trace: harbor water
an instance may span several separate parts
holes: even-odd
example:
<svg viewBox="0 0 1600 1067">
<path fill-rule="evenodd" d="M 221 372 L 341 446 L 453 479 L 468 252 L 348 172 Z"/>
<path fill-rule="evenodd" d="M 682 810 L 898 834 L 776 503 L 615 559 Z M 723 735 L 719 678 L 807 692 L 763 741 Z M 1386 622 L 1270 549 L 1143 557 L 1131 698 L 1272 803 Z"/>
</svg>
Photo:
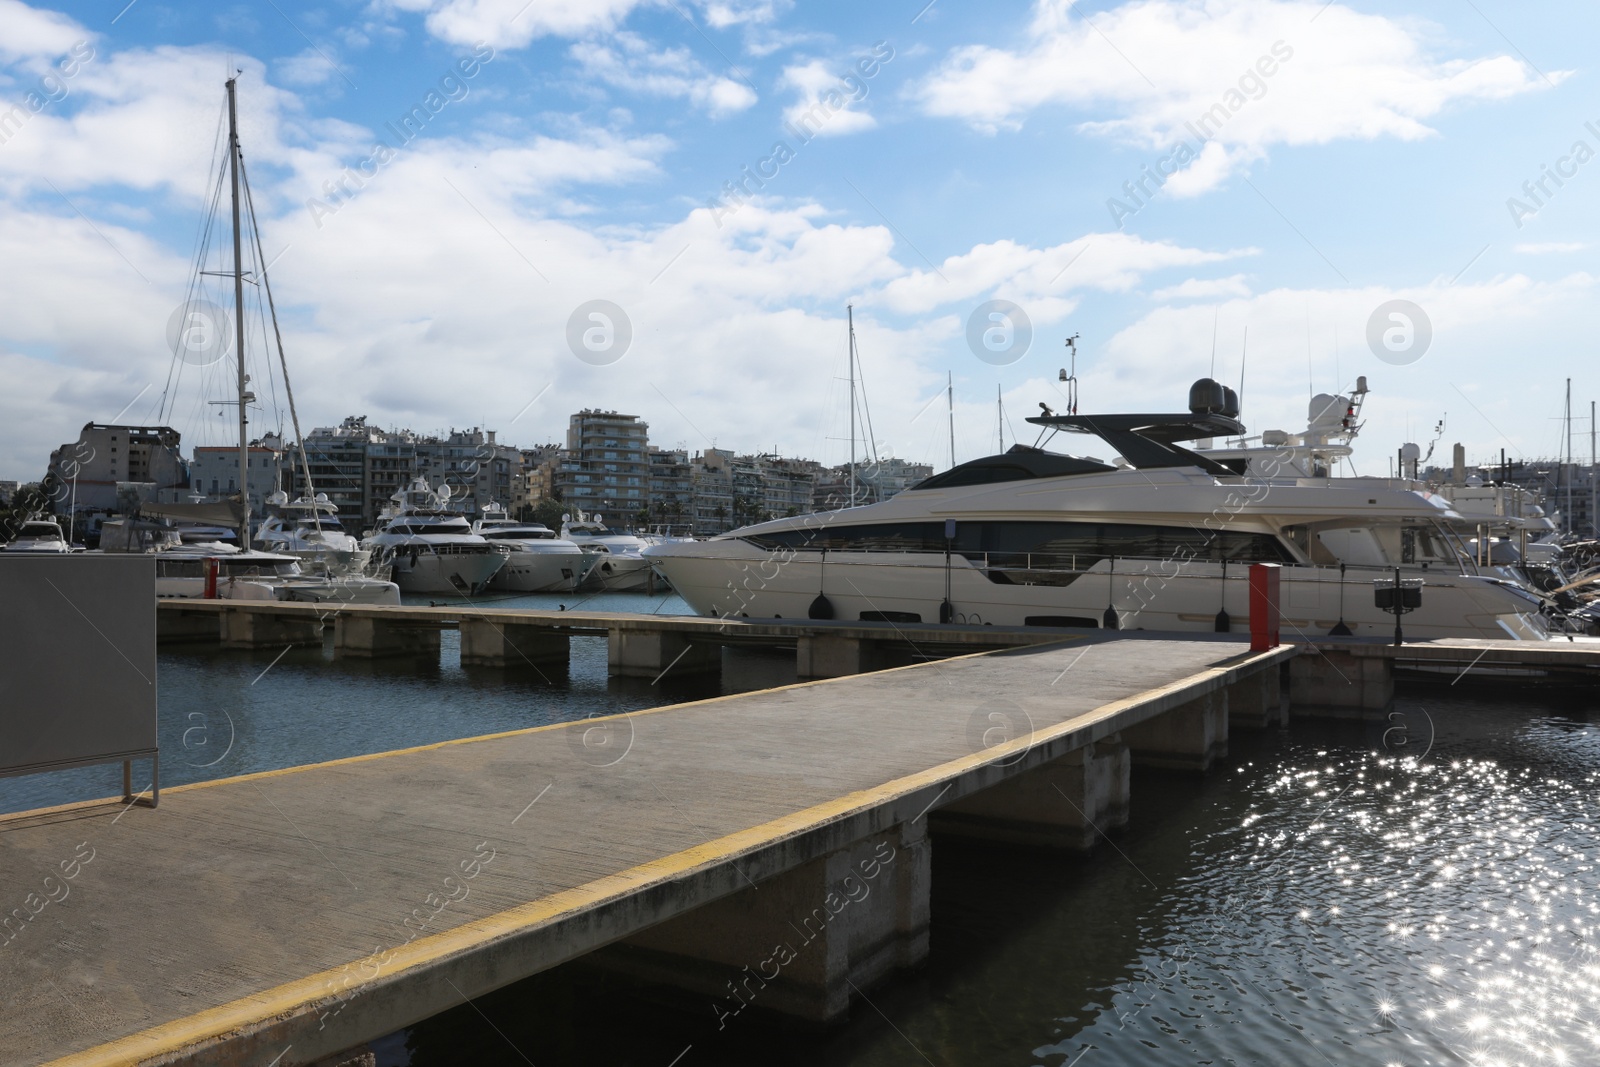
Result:
<svg viewBox="0 0 1600 1067">
<path fill-rule="evenodd" d="M 1297 719 L 1287 728 L 1233 735 L 1228 759 L 1206 776 L 1135 771 L 1129 827 L 1081 857 L 935 841 L 931 956 L 921 967 L 865 992 L 842 1027 L 807 1029 L 752 1008 L 719 1018 L 726 1007 L 571 964 L 507 987 L 374 1043 L 380 1064 L 596 1064 L 691 1067 L 696 1064 L 1005 1065 L 1052 1067 L 1188 1064 L 1590 1064 L 1600 1062 L 1600 824 L 1600 733 L 1585 698 L 1522 688 L 1403 682 L 1391 714 L 1363 723 Z M 336 660 L 320 649 L 228 653 L 204 646 L 163 648 L 159 668 L 164 786 L 656 705 L 793 681 L 792 654 L 740 653 L 722 678 L 607 679 L 604 639 L 576 639 L 566 675 L 460 669 L 454 633 L 447 632 L 438 662 Z M 117 792 L 119 770 L 95 768 L 0 782 L 0 807 L 16 810 Z M 685 612 L 676 597 L 609 595 L 583 604 L 586 609 Z M 500 602 L 573 607 L 583 598 L 571 595 Z"/>
</svg>

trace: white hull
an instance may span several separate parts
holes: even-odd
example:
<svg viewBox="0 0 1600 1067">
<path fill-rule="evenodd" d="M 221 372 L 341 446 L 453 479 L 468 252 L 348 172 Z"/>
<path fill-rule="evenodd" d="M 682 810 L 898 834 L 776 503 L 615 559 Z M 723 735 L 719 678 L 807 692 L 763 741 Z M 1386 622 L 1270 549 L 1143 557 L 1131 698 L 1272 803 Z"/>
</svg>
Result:
<svg viewBox="0 0 1600 1067">
<path fill-rule="evenodd" d="M 817 552 L 768 552 L 731 538 L 687 546 L 654 546 L 648 555 L 699 615 L 806 618 L 820 589 L 832 604 L 835 619 L 938 622 L 947 584 L 944 557 L 920 553 L 828 553 L 824 568 Z M 1117 559 L 1114 575 L 1105 559 L 1075 578 L 1052 576 L 1069 584 L 998 584 L 958 554 L 948 572 L 955 622 L 971 624 L 1103 627 L 1108 606 L 1115 608 L 1119 628 L 1165 631 L 1214 632 L 1219 610 L 1226 610 L 1237 633 L 1248 630 L 1248 583 L 1244 565 L 1230 565 L 1224 583 L 1220 563 Z M 1402 619 L 1407 638 L 1543 639 L 1546 632 L 1532 602 L 1482 578 L 1434 572 L 1426 577 L 1422 607 Z M 1392 636 L 1395 619 L 1374 607 L 1372 580 L 1385 572 L 1351 569 L 1343 585 L 1342 608 L 1338 568 L 1285 565 L 1281 571 L 1282 634 L 1286 640 L 1326 636 L 1341 618 L 1356 637 Z"/>
<path fill-rule="evenodd" d="M 602 554 L 585 576 L 583 583 L 585 588 L 619 592 L 645 590 L 648 585 L 651 567 L 649 562 L 640 556 L 626 556 L 614 554 Z"/>
<path fill-rule="evenodd" d="M 504 565 L 505 554 L 497 551 L 438 554 L 423 546 L 414 558 L 407 549 L 396 549 L 391 561 L 393 581 L 404 593 L 474 595 L 484 590 L 492 578 Z"/>
<path fill-rule="evenodd" d="M 503 567 L 493 576 L 489 587 L 493 590 L 513 592 L 570 592 L 576 589 L 583 574 L 586 562 L 582 553 L 577 551 L 558 552 L 518 550 L 510 553 Z"/>
<path fill-rule="evenodd" d="M 399 589 L 393 582 L 357 577 L 328 580 L 313 578 L 220 578 L 217 584 L 217 599 L 272 600 L 294 602 L 348 604 L 400 604 Z M 205 594 L 205 578 L 157 577 L 156 593 L 159 598 L 203 598 Z"/>
</svg>

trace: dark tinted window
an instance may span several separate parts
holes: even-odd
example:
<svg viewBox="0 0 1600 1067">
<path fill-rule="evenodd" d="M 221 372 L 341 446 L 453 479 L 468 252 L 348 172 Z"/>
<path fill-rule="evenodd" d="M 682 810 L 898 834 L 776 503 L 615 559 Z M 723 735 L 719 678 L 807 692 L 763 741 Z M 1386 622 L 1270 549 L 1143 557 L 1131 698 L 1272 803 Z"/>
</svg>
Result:
<svg viewBox="0 0 1600 1067">
<path fill-rule="evenodd" d="M 1173 557 L 1239 561 L 1291 562 L 1293 557 L 1270 535 L 1230 531 L 1211 531 L 1201 527 L 1071 522 L 979 521 L 957 523 L 953 550 L 969 557 L 989 557 L 994 563 L 1032 562 L 1042 565 L 1086 565 L 1108 556 L 1155 558 Z M 943 552 L 946 547 L 943 522 L 828 525 L 748 536 L 747 540 L 770 549 L 897 552 Z"/>
</svg>

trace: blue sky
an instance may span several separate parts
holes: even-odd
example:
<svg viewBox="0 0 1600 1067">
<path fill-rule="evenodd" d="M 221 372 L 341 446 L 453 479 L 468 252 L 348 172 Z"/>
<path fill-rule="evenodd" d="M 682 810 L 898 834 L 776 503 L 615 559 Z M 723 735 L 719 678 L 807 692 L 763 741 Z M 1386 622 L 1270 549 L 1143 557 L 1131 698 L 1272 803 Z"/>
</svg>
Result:
<svg viewBox="0 0 1600 1067">
<path fill-rule="evenodd" d="M 172 378 L 167 324 L 187 289 L 227 71 L 238 68 L 242 134 L 303 424 L 326 425 L 352 413 L 423 431 L 481 424 L 525 445 L 560 438 L 569 412 L 588 405 L 643 414 L 660 444 L 762 448 L 838 461 L 846 454 L 844 305 L 854 303 L 878 449 L 943 465 L 950 455 L 940 390 L 954 374 L 958 460 L 993 450 L 998 387 L 1018 435 L 1041 400 L 1057 408 L 1063 337 L 1078 333 L 1084 410 L 1182 409 L 1188 383 L 1211 369 L 1233 384 L 1248 329 L 1246 420 L 1253 429 L 1302 427 L 1309 390 L 1332 391 L 1366 374 L 1374 391 L 1355 468 L 1379 474 L 1401 440 L 1427 440 L 1440 417 L 1473 459 L 1554 452 L 1564 377 L 1583 416 L 1600 387 L 1594 368 L 1596 211 L 1600 153 L 1600 110 L 1588 53 L 1600 16 L 1591 4 L 1238 2 L 793 4 L 736 0 L 378 0 L 314 4 L 0 3 L 0 98 L 22 108 L 0 133 L 0 258 L 7 284 L 0 328 L 0 477 L 34 478 L 84 421 L 166 419 L 192 443 L 221 443 L 222 364 Z M 1426 352 L 1398 365 L 1378 359 L 1365 336 L 1374 310 L 1396 298 L 1421 307 L 1433 334 Z M 621 358 L 579 358 L 568 338 L 574 312 L 594 299 L 621 307 L 633 336 Z M 1020 306 L 1033 327 L 1031 347 L 980 359 L 968 345 L 968 319 L 991 299 Z M 748 167 L 772 175 L 740 203 L 723 193 Z M 427 118 L 406 144 L 388 126 L 420 104 Z M 264 387 L 258 430 L 288 420 Z M 1164 165 L 1173 175 L 1131 197 L 1124 187 Z M 246 344 L 257 384 L 271 386 L 260 345 Z M 379 139 L 395 153 L 372 163 Z"/>
</svg>

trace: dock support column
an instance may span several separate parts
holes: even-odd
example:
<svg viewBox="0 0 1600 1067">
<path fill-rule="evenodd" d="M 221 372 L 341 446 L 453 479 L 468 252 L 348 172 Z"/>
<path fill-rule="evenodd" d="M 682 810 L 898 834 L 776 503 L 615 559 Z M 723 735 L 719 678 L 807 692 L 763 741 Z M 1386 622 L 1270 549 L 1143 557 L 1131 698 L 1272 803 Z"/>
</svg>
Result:
<svg viewBox="0 0 1600 1067">
<path fill-rule="evenodd" d="M 897 969 L 915 964 L 927 957 L 931 878 L 930 847 L 922 823 L 899 825 L 733 895 L 673 919 L 589 957 L 595 964 L 706 996 L 706 1009 L 724 1026 L 750 1006 L 815 1022 L 831 1022 L 847 1016 L 854 987 L 864 989 Z"/>
<path fill-rule="evenodd" d="M 799 678 L 827 678 L 848 676 L 880 669 L 888 665 L 882 652 L 873 641 L 823 634 L 812 636 L 803 636 L 797 639 L 796 673 Z"/>
<path fill-rule="evenodd" d="M 691 644 L 682 633 L 667 631 L 647 631 L 612 629 L 608 636 L 608 671 L 612 675 L 655 679 L 669 669 L 673 674 L 698 673 L 721 671 L 721 648 L 715 645 Z"/>
<path fill-rule="evenodd" d="M 1238 680 L 1228 688 L 1228 715 L 1230 729 L 1263 729 L 1287 722 L 1287 715 L 1283 706 L 1281 676 L 1278 666 L 1272 665 Z"/>
<path fill-rule="evenodd" d="M 461 661 L 463 665 L 507 668 L 551 666 L 564 671 L 570 663 L 570 639 L 565 633 L 554 633 L 543 627 L 527 626 L 499 620 L 464 618 L 459 622 Z"/>
<path fill-rule="evenodd" d="M 937 809 L 930 814 L 930 827 L 935 836 L 945 835 L 1051 849 L 1086 850 L 1110 830 L 1124 826 L 1128 820 L 1130 751 L 1119 735 L 1113 735 Z"/>
<path fill-rule="evenodd" d="M 1136 765 L 1165 769 L 1205 771 L 1216 758 L 1227 755 L 1229 718 L 1227 690 L 1214 690 L 1123 731 Z"/>
<path fill-rule="evenodd" d="M 220 636 L 220 624 L 218 616 L 210 612 L 190 614 L 164 608 L 157 611 L 157 644 L 200 642 L 217 642 Z"/>
<path fill-rule="evenodd" d="M 1386 657 L 1355 656 L 1344 650 L 1312 647 L 1304 650 L 1290 661 L 1290 704 L 1296 710 L 1327 717 L 1362 718 L 1364 712 L 1381 711 L 1389 706 L 1394 696 L 1393 663 Z"/>
<path fill-rule="evenodd" d="M 437 656 L 440 649 L 440 634 L 436 627 L 392 622 L 368 615 L 340 614 L 336 616 L 335 635 L 335 655 L 356 658 L 379 658 L 393 656 Z"/>
<path fill-rule="evenodd" d="M 224 610 L 219 616 L 219 634 L 222 647 L 234 649 L 252 649 L 281 647 L 289 645 L 322 645 L 321 621 L 315 617 L 287 616 L 246 609 Z"/>
</svg>

